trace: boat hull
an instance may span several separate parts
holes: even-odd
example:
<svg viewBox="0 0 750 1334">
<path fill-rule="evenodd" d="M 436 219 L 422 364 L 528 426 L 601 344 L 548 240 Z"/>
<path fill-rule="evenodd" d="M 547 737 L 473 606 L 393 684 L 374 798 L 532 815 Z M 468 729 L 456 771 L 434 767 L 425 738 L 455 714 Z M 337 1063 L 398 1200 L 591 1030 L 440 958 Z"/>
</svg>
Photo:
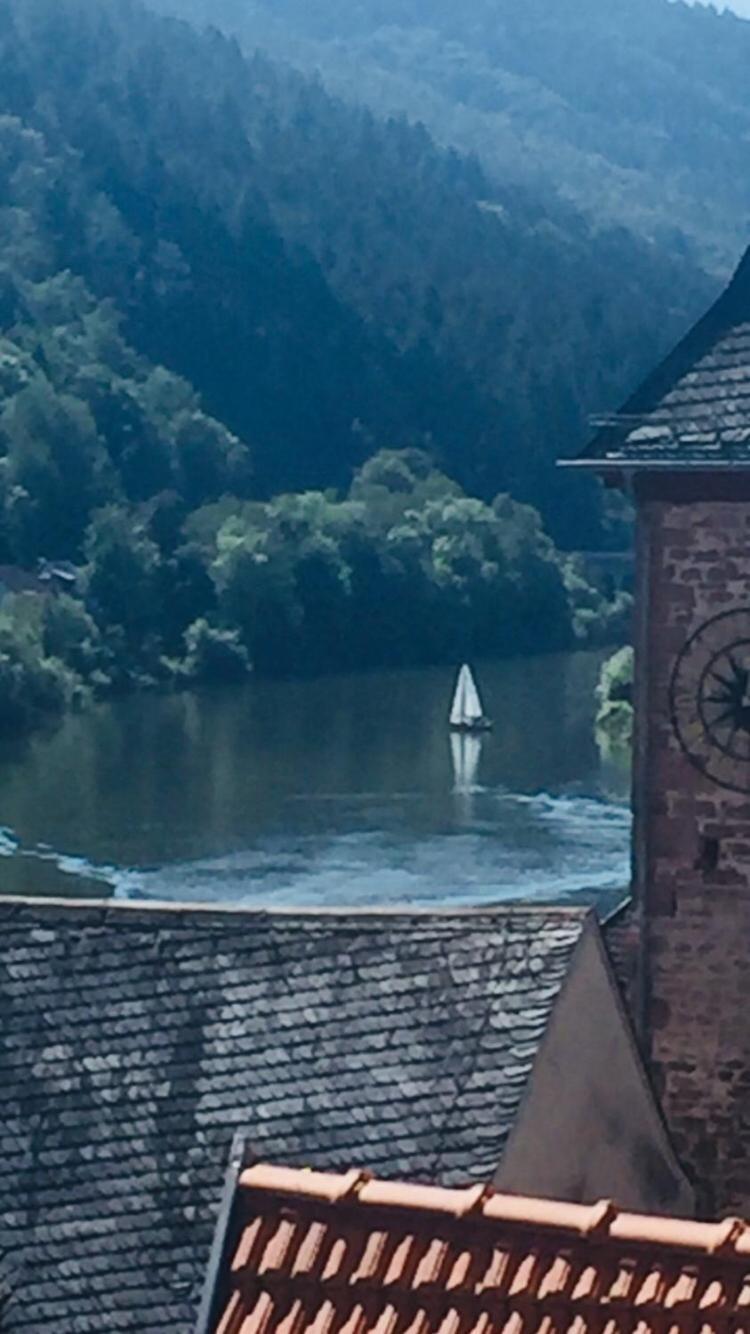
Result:
<svg viewBox="0 0 750 1334">
<path fill-rule="evenodd" d="M 472 722 L 450 723 L 449 726 L 451 731 L 459 733 L 470 734 L 477 734 L 489 732 L 493 729 L 493 724 L 491 720 L 483 718 Z"/>
</svg>

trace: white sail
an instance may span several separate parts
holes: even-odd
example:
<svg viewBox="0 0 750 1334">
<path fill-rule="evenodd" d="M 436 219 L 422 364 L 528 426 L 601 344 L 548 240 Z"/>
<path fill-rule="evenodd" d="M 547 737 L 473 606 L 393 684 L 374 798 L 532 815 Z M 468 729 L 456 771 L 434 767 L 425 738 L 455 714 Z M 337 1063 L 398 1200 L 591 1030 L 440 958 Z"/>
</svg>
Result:
<svg viewBox="0 0 750 1334">
<path fill-rule="evenodd" d="M 450 724 L 454 726 L 469 725 L 479 720 L 483 715 L 481 700 L 469 666 L 465 664 L 460 669 L 450 715 Z"/>
</svg>

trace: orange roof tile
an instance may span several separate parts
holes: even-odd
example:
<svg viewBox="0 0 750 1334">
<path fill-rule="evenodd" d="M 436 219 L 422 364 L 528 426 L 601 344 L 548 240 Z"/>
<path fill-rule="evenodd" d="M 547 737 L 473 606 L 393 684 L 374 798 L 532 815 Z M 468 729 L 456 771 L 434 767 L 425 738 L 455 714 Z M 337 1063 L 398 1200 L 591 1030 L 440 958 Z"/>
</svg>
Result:
<svg viewBox="0 0 750 1334">
<path fill-rule="evenodd" d="M 497 1194 L 487 1187 L 452 1190 L 374 1180 L 366 1172 L 337 1175 L 260 1165 L 241 1170 L 235 1201 L 231 1266 L 225 1265 L 220 1314 L 211 1334 L 684 1334 L 750 1334 L 750 1225 L 736 1219 L 707 1223 L 621 1213 L 609 1202 L 586 1206 Z"/>
</svg>

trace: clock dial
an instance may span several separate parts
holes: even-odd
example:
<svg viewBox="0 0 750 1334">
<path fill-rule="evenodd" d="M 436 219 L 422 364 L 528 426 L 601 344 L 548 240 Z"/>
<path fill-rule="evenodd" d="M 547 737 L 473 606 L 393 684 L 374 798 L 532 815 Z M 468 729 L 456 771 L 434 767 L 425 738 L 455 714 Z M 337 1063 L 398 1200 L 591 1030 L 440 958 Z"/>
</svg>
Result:
<svg viewBox="0 0 750 1334">
<path fill-rule="evenodd" d="M 670 699 L 672 723 L 683 750 L 694 765 L 721 786 L 743 792 L 750 792 L 750 607 L 722 613 L 705 622 L 691 635 L 677 659 L 671 680 Z"/>
</svg>

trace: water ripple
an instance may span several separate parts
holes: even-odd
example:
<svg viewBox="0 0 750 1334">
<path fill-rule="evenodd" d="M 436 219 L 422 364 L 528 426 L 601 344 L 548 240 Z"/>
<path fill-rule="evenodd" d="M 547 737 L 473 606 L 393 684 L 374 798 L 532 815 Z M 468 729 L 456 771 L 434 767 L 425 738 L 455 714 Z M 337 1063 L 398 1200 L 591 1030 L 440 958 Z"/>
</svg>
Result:
<svg viewBox="0 0 750 1334">
<path fill-rule="evenodd" d="M 245 848 L 228 853 L 148 867 L 100 866 L 80 856 L 42 846 L 23 847 L 10 829 L 0 829 L 0 857 L 48 864 L 65 881 L 67 894 L 106 892 L 119 898 L 227 903 L 271 907 L 332 907 L 410 904 L 441 907 L 509 901 L 564 902 L 572 899 L 609 905 L 629 881 L 630 813 L 626 805 L 580 794 L 527 796 L 483 789 L 454 795 L 455 807 L 441 829 L 414 830 L 413 794 L 404 794 L 410 807 L 408 821 L 398 819 L 404 799 L 394 794 L 362 802 L 345 795 L 304 802 L 307 813 L 295 833 L 266 834 Z"/>
</svg>

